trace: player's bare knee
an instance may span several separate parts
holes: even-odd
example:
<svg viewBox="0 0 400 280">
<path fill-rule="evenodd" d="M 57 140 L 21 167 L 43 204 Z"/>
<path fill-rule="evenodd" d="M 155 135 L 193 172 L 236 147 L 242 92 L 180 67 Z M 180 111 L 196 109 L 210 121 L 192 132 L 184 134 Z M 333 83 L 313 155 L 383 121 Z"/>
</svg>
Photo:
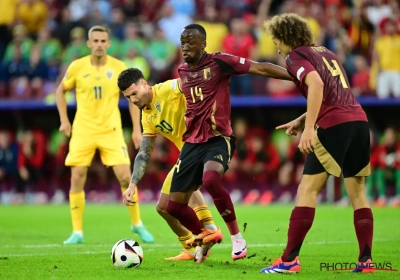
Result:
<svg viewBox="0 0 400 280">
<path fill-rule="evenodd" d="M 168 215 L 169 215 L 166 208 L 166 205 L 159 203 L 157 203 L 156 208 L 157 211 L 160 216 L 164 217 Z"/>
<path fill-rule="evenodd" d="M 360 197 L 365 196 L 365 181 L 364 177 L 350 177 L 344 179 L 345 184 L 349 197 L 351 196 L 354 197 Z"/>
<path fill-rule="evenodd" d="M 319 192 L 319 188 L 318 188 L 314 185 L 311 183 L 306 183 L 302 181 L 299 186 L 297 190 L 297 196 L 306 197 L 315 196 L 315 197 L 317 196 Z"/>
<path fill-rule="evenodd" d="M 120 184 L 122 188 L 128 188 L 130 183 L 131 177 L 129 173 L 128 174 L 124 174 L 119 176 L 118 179 Z"/>
<path fill-rule="evenodd" d="M 86 167 L 82 168 L 78 167 L 73 167 L 71 170 L 71 187 L 70 191 L 73 192 L 79 192 L 83 190 L 86 179 L 87 173 L 87 169 Z"/>
</svg>

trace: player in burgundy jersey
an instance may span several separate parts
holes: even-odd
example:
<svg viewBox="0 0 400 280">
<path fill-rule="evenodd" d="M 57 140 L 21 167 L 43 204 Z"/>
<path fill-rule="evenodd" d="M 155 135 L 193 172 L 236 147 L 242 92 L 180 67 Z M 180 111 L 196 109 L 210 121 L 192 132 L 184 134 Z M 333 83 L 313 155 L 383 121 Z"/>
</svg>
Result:
<svg viewBox="0 0 400 280">
<path fill-rule="evenodd" d="M 227 169 L 235 148 L 235 139 L 232 133 L 230 119 L 231 109 L 229 87 L 231 75 L 251 73 L 289 80 L 293 80 L 285 68 L 273 64 L 253 62 L 245 58 L 219 53 L 209 54 L 204 51 L 206 44 L 206 33 L 203 27 L 197 24 L 192 24 L 185 27 L 181 34 L 181 45 L 184 62 L 178 69 L 182 85 L 182 89 L 186 98 L 187 107 L 185 116 L 186 120 L 186 131 L 183 136 L 184 145 L 182 149 L 173 175 L 167 211 L 195 234 L 198 235 L 196 241 L 187 243 L 192 246 L 202 245 L 196 252 L 195 262 L 202 262 L 208 257 L 210 247 L 222 240 L 221 229 L 214 230 L 203 229 L 192 208 L 188 207 L 188 202 L 192 192 L 202 185 L 210 193 L 218 210 L 228 227 L 230 232 L 233 246 L 232 256 L 234 260 L 244 258 L 247 253 L 247 245 L 239 230 L 234 209 L 229 193 L 221 184 L 221 177 Z"/>
<path fill-rule="evenodd" d="M 360 250 L 358 259 L 359 263 L 355 272 L 370 272 L 369 265 L 372 260 L 373 215 L 365 194 L 365 177 L 370 175 L 370 148 L 369 125 L 365 112 L 353 95 L 345 71 L 337 56 L 326 48 L 314 46 L 311 30 L 306 20 L 295 14 L 283 14 L 273 18 L 265 23 L 265 28 L 271 35 L 280 53 L 285 57 L 288 71 L 293 76 L 298 87 L 307 100 L 307 112 L 295 120 L 276 128 L 285 129 L 288 135 L 296 135 L 302 131 L 299 147 L 300 151 L 307 154 L 302 179 L 297 192 L 296 205 L 291 215 L 288 233 L 288 243 L 282 256 L 270 266 L 261 270 L 262 273 L 291 273 L 300 271 L 300 264 L 298 258 L 301 246 L 306 235 L 312 225 L 314 219 L 317 196 L 327 180 L 329 175 L 339 177 L 343 174 L 348 194 L 354 210 L 354 224 Z"/>
</svg>

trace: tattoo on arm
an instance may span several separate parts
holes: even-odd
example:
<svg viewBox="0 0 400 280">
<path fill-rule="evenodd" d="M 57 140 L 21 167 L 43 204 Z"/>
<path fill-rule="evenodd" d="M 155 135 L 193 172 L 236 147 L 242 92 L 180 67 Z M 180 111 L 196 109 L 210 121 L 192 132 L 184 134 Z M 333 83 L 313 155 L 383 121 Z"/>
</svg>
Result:
<svg viewBox="0 0 400 280">
<path fill-rule="evenodd" d="M 153 150 L 155 141 L 156 138 L 143 138 L 142 142 L 141 143 L 139 151 L 135 159 L 133 170 L 133 174 L 131 179 L 131 183 L 137 185 L 138 183 L 142 178 L 143 177 L 149 163 L 151 154 Z"/>
</svg>

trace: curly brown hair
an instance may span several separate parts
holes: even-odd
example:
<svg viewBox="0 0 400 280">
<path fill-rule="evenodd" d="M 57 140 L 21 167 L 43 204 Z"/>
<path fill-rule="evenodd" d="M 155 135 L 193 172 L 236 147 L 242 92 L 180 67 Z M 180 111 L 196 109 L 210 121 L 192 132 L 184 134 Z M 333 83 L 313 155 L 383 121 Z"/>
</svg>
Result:
<svg viewBox="0 0 400 280">
<path fill-rule="evenodd" d="M 314 41 L 312 33 L 310 26 L 306 20 L 300 16 L 296 14 L 292 13 L 285 13 L 278 16 L 275 16 L 270 20 L 264 22 L 264 27 L 267 33 L 273 37 L 281 41 L 286 45 L 293 49 L 300 46 L 315 46 Z"/>
</svg>

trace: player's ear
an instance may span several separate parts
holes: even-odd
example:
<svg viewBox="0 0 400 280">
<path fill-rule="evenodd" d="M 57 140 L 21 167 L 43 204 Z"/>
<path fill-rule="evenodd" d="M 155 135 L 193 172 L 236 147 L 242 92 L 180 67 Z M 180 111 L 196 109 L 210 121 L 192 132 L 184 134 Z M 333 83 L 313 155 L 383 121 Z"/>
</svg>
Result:
<svg viewBox="0 0 400 280">
<path fill-rule="evenodd" d="M 87 40 L 87 44 L 88 48 L 91 48 L 91 41 L 89 40 Z"/>
<path fill-rule="evenodd" d="M 203 42 L 202 40 L 202 49 L 205 49 L 207 44 L 208 43 L 204 40 Z"/>
</svg>

